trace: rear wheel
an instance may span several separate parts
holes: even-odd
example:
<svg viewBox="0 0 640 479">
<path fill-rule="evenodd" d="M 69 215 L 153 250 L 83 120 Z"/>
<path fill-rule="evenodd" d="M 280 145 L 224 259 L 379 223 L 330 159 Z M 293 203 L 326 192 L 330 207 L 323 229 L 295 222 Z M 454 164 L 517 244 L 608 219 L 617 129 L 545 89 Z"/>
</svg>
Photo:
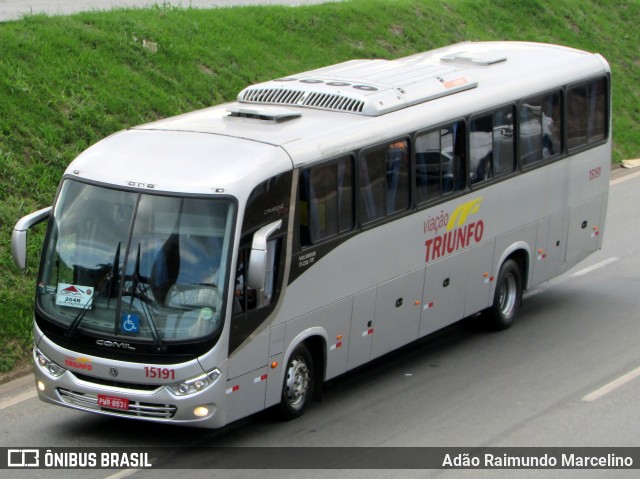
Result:
<svg viewBox="0 0 640 479">
<path fill-rule="evenodd" d="M 283 383 L 280 406 L 282 416 L 288 420 L 296 418 L 305 413 L 313 394 L 314 374 L 313 362 L 311 354 L 305 345 L 301 344 L 296 347 L 292 353 L 287 363 Z"/>
<path fill-rule="evenodd" d="M 486 325 L 492 329 L 499 330 L 507 329 L 512 326 L 520 307 L 521 303 L 523 290 L 522 283 L 522 275 L 518 264 L 514 259 L 509 259 L 504 263 L 500 269 L 497 280 L 493 303 L 485 312 L 484 319 Z"/>
</svg>

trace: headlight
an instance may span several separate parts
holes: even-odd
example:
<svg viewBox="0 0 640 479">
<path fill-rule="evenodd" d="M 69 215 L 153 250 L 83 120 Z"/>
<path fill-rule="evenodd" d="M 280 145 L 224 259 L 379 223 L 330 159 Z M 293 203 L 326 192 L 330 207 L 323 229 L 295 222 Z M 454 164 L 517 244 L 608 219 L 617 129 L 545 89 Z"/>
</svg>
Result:
<svg viewBox="0 0 640 479">
<path fill-rule="evenodd" d="M 65 373 L 66 369 L 63 368 L 45 356 L 42 352 L 37 349 L 34 349 L 34 355 L 36 364 L 45 372 L 50 375 L 54 377 L 58 377 Z"/>
<path fill-rule="evenodd" d="M 214 370 L 199 376 L 177 383 L 166 385 L 170 392 L 177 396 L 184 396 L 193 394 L 201 391 L 212 385 L 220 376 L 220 371 L 217 369 Z"/>
</svg>

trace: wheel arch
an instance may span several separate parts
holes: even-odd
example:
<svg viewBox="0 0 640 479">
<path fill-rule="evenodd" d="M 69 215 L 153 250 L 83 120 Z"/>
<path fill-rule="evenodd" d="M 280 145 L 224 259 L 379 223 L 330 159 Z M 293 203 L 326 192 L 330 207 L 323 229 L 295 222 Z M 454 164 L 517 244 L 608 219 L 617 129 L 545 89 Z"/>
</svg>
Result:
<svg viewBox="0 0 640 479">
<path fill-rule="evenodd" d="M 311 354 L 314 363 L 314 367 L 317 371 L 316 378 L 320 383 L 324 380 L 326 373 L 326 364 L 328 337 L 328 333 L 324 328 L 318 327 L 313 327 L 301 332 L 290 341 L 287 347 L 284 357 L 285 364 L 296 347 L 301 344 L 305 345 Z"/>
<path fill-rule="evenodd" d="M 522 281 L 522 286 L 523 290 L 526 290 L 530 282 L 529 277 L 531 269 L 530 265 L 531 251 L 530 245 L 524 241 L 520 241 L 513 244 L 502 253 L 494 268 L 494 277 L 497 277 L 502 266 L 507 260 L 512 259 L 517 263 L 520 269 Z"/>
<path fill-rule="evenodd" d="M 289 343 L 286 349 L 283 359 L 283 367 L 279 376 L 279 381 L 282 385 L 287 368 L 291 356 L 297 348 L 301 345 L 305 347 L 311 356 L 314 373 L 312 374 L 313 388 L 313 394 L 310 400 L 321 398 L 322 385 L 326 376 L 327 342 L 327 333 L 325 329 L 321 327 L 313 327 L 300 332 Z"/>
</svg>

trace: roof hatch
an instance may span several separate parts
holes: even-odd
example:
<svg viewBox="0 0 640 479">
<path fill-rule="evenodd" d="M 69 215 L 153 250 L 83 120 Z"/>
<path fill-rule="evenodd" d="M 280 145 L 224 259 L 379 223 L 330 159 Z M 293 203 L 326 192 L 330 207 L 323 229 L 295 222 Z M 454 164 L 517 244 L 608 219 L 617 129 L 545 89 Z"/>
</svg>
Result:
<svg viewBox="0 0 640 479">
<path fill-rule="evenodd" d="M 446 55 L 441 58 L 443 62 L 464 64 L 486 66 L 506 61 L 508 59 L 504 56 L 499 54 L 493 54 L 489 52 L 471 53 L 473 52 L 459 52 L 447 55 Z"/>
<path fill-rule="evenodd" d="M 251 119 L 265 121 L 272 123 L 279 123 L 297 118 L 298 118 L 302 115 L 298 112 L 283 110 L 278 110 L 266 107 L 260 108 L 235 107 L 227 109 L 228 113 L 227 118 L 238 118 Z"/>
<path fill-rule="evenodd" d="M 445 96 L 476 87 L 478 82 L 468 72 L 449 65 L 408 62 L 401 59 L 396 61 L 380 60 L 356 60 L 304 73 L 251 86 L 243 90 L 238 96 L 238 101 L 242 103 L 295 106 L 352 113 L 368 116 L 377 116 Z"/>
</svg>

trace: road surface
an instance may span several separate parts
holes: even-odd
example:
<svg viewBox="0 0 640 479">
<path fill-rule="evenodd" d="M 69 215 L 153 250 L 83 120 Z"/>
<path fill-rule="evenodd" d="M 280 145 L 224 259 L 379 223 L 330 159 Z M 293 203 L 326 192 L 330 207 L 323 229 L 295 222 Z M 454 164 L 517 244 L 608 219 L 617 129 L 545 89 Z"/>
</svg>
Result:
<svg viewBox="0 0 640 479">
<path fill-rule="evenodd" d="M 17 20 L 26 14 L 45 13 L 51 15 L 69 14 L 81 11 L 106 10 L 114 8 L 142 8 L 154 5 L 166 5 L 199 8 L 213 8 L 249 5 L 287 5 L 294 6 L 298 5 L 326 3 L 328 0 L 155 0 L 31 0 L 0 0 L 0 21 L 7 20 Z"/>
</svg>

